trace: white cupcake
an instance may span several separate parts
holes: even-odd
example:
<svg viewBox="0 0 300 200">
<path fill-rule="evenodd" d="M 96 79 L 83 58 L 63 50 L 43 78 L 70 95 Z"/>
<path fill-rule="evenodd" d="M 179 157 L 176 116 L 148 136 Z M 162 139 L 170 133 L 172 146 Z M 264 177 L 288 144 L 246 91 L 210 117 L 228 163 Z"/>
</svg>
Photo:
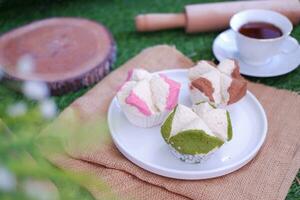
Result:
<svg viewBox="0 0 300 200">
<path fill-rule="evenodd" d="M 135 125 L 141 127 L 152 127 L 161 124 L 164 119 L 169 112 L 177 105 L 180 88 L 180 84 L 178 82 L 174 81 L 163 75 L 153 75 L 146 71 L 142 69 L 136 69 L 129 72 L 129 75 L 125 84 L 121 88 L 117 94 L 117 98 L 125 115 L 130 122 Z"/>
<path fill-rule="evenodd" d="M 224 118 L 223 115 L 222 109 L 218 109 L 218 112 L 214 112 L 215 109 L 208 104 L 202 105 L 196 108 L 197 113 L 191 109 L 183 105 L 178 104 L 174 109 L 169 115 L 166 119 L 161 128 L 161 133 L 164 139 L 169 146 L 173 154 L 178 158 L 183 161 L 190 163 L 199 163 L 207 159 L 217 150 L 223 145 L 225 141 L 230 140 L 232 136 L 231 124 L 230 119 Z M 212 126 L 217 124 L 219 123 L 224 124 L 230 124 L 230 129 L 223 130 L 223 126 L 215 128 Z M 208 114 L 208 118 L 201 118 L 207 114 Z M 226 110 L 224 109 L 226 117 Z M 227 133 L 228 130 L 231 133 Z M 209 105 L 209 107 L 205 106 Z"/>
</svg>

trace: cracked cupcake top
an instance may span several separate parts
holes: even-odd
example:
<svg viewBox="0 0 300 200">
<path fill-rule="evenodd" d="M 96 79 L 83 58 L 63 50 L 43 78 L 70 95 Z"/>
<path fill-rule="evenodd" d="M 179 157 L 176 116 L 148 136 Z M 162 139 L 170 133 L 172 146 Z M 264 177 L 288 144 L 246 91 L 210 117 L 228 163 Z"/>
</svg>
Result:
<svg viewBox="0 0 300 200">
<path fill-rule="evenodd" d="M 194 67 L 190 69 L 188 73 L 188 77 L 190 81 L 190 92 L 193 103 L 196 103 L 204 101 L 213 103 L 215 105 L 226 105 L 234 103 L 240 100 L 246 94 L 247 88 L 247 83 L 242 77 L 239 72 L 239 67 L 234 60 L 227 59 L 222 61 L 216 66 L 214 63 L 206 61 L 201 61 Z"/>
<path fill-rule="evenodd" d="M 180 104 L 179 103 L 169 115 L 161 127 L 161 133 L 165 141 L 174 148 L 180 153 L 193 155 L 200 154 L 207 154 L 213 151 L 223 145 L 225 141 L 228 141 L 232 139 L 232 130 L 230 117 L 228 112 L 224 109 L 219 109 L 215 108 L 208 103 L 201 103 L 195 106 L 194 104 L 193 109 Z"/>
<path fill-rule="evenodd" d="M 154 114 L 166 111 L 170 111 L 177 105 L 180 88 L 180 84 L 173 80 L 162 74 L 156 74 L 154 75 L 142 69 L 135 69 L 128 72 L 128 76 L 126 81 L 117 94 L 117 98 L 119 102 L 124 109 L 125 106 L 125 112 L 131 112 L 137 115 L 146 116 L 150 116 Z"/>
</svg>

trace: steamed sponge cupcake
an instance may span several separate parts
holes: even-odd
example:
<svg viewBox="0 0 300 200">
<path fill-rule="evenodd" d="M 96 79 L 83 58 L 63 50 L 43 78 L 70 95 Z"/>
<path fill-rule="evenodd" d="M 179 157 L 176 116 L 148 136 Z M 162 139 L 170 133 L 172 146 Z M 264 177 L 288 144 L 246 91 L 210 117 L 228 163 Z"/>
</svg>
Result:
<svg viewBox="0 0 300 200">
<path fill-rule="evenodd" d="M 117 98 L 119 102 L 123 112 L 129 121 L 133 124 L 140 127 L 152 127 L 161 124 L 164 119 L 169 112 L 177 105 L 180 88 L 180 84 L 164 75 L 161 74 L 157 75 L 153 75 L 145 70 L 140 69 L 137 69 L 130 71 L 127 80 L 121 88 L 117 94 Z"/>
<path fill-rule="evenodd" d="M 224 142 L 230 140 L 232 137 L 232 133 L 231 128 L 229 130 L 227 125 L 230 123 L 230 128 L 231 126 L 230 117 L 228 122 L 226 110 L 220 111 L 224 109 L 215 109 L 208 104 L 208 108 L 206 104 L 194 109 L 199 113 L 194 112 L 191 108 L 178 104 L 166 119 L 161 127 L 161 133 L 165 141 L 169 146 L 174 155 L 181 160 L 190 163 L 199 163 L 207 158 L 224 144 Z M 212 127 L 217 124 L 223 124 L 218 126 L 218 128 Z M 201 118 L 205 115 L 208 114 L 208 118 Z M 216 112 L 212 111 L 214 110 L 219 110 Z M 223 115 L 225 111 L 225 119 Z M 226 130 L 223 128 L 226 127 Z"/>
<path fill-rule="evenodd" d="M 201 61 L 194 67 L 190 69 L 188 73 L 188 77 L 190 81 L 190 91 L 191 99 L 194 104 L 200 102 L 209 102 L 217 106 L 222 105 L 228 105 L 236 102 L 240 100 L 246 94 L 247 88 L 247 83 L 241 76 L 239 71 L 239 67 L 234 60 L 226 59 L 228 60 L 224 60 L 217 66 L 210 62 L 206 61 Z"/>
</svg>

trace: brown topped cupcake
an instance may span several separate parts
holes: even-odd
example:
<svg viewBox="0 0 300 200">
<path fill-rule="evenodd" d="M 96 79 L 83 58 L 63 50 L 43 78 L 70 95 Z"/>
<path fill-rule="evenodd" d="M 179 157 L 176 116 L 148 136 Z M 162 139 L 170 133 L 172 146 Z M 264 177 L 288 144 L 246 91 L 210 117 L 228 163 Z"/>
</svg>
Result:
<svg viewBox="0 0 300 200">
<path fill-rule="evenodd" d="M 221 62 L 216 66 L 215 64 L 208 61 L 201 61 L 194 67 L 190 69 L 188 73 L 188 77 L 190 81 L 190 90 L 191 98 L 193 103 L 205 102 L 209 102 L 215 105 L 228 105 L 236 102 L 240 100 L 246 94 L 247 88 L 247 83 L 240 74 L 238 64 L 234 60 L 226 59 Z"/>
</svg>

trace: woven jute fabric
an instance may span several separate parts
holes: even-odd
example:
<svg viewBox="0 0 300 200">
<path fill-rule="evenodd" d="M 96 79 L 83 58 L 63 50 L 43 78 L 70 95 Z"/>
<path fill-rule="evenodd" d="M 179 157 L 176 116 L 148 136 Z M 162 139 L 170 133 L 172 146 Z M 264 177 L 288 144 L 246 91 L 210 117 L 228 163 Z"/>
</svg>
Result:
<svg viewBox="0 0 300 200">
<path fill-rule="evenodd" d="M 65 142 L 63 155 L 58 154 L 49 156 L 52 162 L 64 169 L 87 173 L 106 182 L 110 186 L 117 197 L 128 199 L 193 199 L 216 200 L 248 199 L 263 200 L 277 200 L 284 199 L 291 184 L 300 166 L 300 96 L 285 90 L 280 90 L 258 84 L 249 83 L 248 88 L 257 98 L 263 106 L 266 112 L 268 121 L 268 131 L 267 138 L 263 146 L 255 158 L 242 168 L 230 174 L 217 178 L 205 180 L 191 181 L 178 180 L 155 175 L 138 167 L 126 159 L 116 148 L 111 141 L 106 121 L 108 106 L 120 86 L 124 82 L 128 70 L 134 68 L 144 68 L 150 71 L 157 71 L 166 69 L 187 68 L 193 66 L 193 62 L 173 47 L 165 45 L 159 45 L 144 50 L 139 54 L 114 71 L 83 96 L 78 99 L 62 112 L 58 118 L 48 127 L 44 130 L 44 134 L 56 134 L 63 123 L 69 127 L 83 127 L 96 120 L 100 127 L 73 130 Z M 86 186 L 97 199 L 101 199 L 101 192 L 91 186 Z"/>
</svg>

